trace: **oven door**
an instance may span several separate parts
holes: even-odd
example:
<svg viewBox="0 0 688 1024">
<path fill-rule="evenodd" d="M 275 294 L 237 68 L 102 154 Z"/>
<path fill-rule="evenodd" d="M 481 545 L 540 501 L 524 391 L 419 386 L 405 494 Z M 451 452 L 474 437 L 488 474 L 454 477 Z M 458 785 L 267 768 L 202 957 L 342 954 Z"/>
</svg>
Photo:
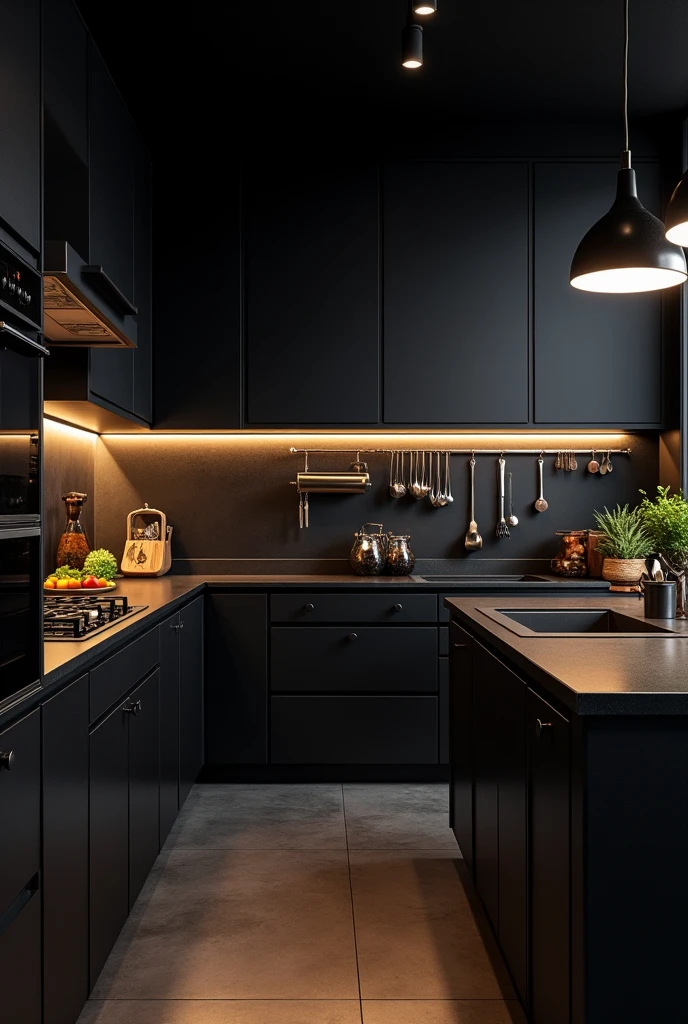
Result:
<svg viewBox="0 0 688 1024">
<path fill-rule="evenodd" d="M 32 340 L 14 329 L 9 335 L 9 325 L 0 321 L 0 531 L 5 525 L 14 526 L 20 520 L 27 524 L 38 523 L 40 510 L 39 466 L 39 432 L 41 411 L 40 406 L 42 391 L 42 360 L 33 357 Z M 10 337 L 16 347 L 6 347 Z"/>
<path fill-rule="evenodd" d="M 40 528 L 0 530 L 0 711 L 4 710 L 18 699 L 40 688 L 42 659 L 42 588 L 40 565 Z"/>
</svg>

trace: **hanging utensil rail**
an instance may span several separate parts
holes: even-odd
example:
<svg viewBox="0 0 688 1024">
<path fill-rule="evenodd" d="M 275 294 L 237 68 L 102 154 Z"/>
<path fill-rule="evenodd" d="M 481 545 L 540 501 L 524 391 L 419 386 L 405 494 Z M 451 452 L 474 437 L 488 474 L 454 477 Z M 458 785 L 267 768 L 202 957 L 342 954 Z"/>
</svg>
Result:
<svg viewBox="0 0 688 1024">
<path fill-rule="evenodd" d="M 486 449 L 474 448 L 459 449 L 441 449 L 442 452 L 451 455 L 507 455 L 511 456 L 520 455 L 559 455 L 564 449 L 539 448 L 525 449 L 494 448 Z M 405 449 L 390 449 L 386 448 L 366 449 L 362 448 L 350 449 L 332 449 L 300 448 L 290 447 L 288 451 L 292 454 L 302 454 L 306 455 L 317 454 L 378 454 L 391 455 L 395 453 L 412 451 L 427 455 L 438 450 L 437 448 L 431 449 L 409 448 Z M 598 448 L 593 451 L 602 451 L 610 454 L 631 456 L 632 448 Z M 590 454 L 593 450 L 592 446 L 587 448 L 565 449 L 572 454 L 581 455 Z"/>
</svg>

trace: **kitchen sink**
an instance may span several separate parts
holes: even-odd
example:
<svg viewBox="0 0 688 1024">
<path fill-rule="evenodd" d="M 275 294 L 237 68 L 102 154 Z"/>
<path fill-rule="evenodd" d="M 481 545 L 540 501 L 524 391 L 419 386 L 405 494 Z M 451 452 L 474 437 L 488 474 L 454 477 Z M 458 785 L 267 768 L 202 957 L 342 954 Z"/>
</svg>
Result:
<svg viewBox="0 0 688 1024">
<path fill-rule="evenodd" d="M 502 574 L 478 574 L 472 575 L 466 574 L 413 576 L 414 580 L 430 583 L 469 583 L 483 582 L 487 583 L 500 582 L 551 582 L 543 577 L 532 575 Z"/>
<path fill-rule="evenodd" d="M 609 609 L 494 609 L 494 614 L 486 613 L 496 621 L 522 636 L 535 635 L 627 635 L 631 634 L 638 635 L 657 634 L 669 636 L 678 635 L 675 631 L 665 626 Z"/>
</svg>

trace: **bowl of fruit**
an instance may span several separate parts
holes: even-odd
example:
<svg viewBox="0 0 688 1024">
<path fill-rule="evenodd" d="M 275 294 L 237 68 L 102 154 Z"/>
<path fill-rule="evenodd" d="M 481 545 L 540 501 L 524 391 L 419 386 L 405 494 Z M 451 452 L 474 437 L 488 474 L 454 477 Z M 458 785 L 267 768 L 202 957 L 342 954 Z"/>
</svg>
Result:
<svg viewBox="0 0 688 1024">
<path fill-rule="evenodd" d="M 114 578 L 117 568 L 117 563 L 114 555 L 105 549 L 97 549 L 87 554 L 82 570 L 66 566 L 59 567 L 44 580 L 44 592 L 50 596 L 61 596 L 79 591 L 107 591 L 115 589 L 116 585 Z"/>
</svg>

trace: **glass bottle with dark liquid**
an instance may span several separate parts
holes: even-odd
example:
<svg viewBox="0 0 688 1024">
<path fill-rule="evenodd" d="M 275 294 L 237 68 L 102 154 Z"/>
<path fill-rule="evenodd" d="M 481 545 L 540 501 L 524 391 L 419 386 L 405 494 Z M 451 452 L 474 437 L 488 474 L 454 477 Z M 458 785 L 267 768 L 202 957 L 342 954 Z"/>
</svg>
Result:
<svg viewBox="0 0 688 1024">
<path fill-rule="evenodd" d="M 62 499 L 65 503 L 67 514 L 67 523 L 58 545 L 56 561 L 56 567 L 67 566 L 77 569 L 82 569 L 90 548 L 84 528 L 79 520 L 84 503 L 87 499 L 87 494 L 73 491 L 62 495 Z"/>
</svg>

